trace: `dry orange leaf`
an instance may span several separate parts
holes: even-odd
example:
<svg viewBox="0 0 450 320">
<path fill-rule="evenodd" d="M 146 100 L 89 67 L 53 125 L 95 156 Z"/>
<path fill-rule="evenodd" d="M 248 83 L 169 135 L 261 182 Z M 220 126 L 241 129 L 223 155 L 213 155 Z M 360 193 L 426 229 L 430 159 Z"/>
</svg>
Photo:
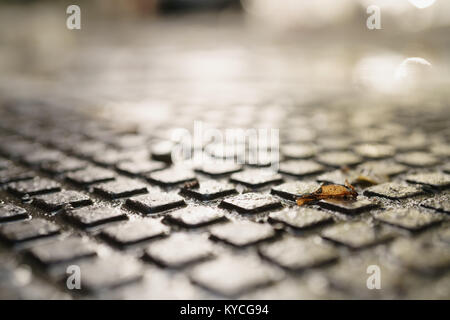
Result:
<svg viewBox="0 0 450 320">
<path fill-rule="evenodd" d="M 358 194 L 354 187 L 346 181 L 346 186 L 340 185 L 323 185 L 319 187 L 316 191 L 310 194 L 305 195 L 301 197 L 296 200 L 297 205 L 301 206 L 307 203 L 324 199 L 356 199 Z"/>
</svg>

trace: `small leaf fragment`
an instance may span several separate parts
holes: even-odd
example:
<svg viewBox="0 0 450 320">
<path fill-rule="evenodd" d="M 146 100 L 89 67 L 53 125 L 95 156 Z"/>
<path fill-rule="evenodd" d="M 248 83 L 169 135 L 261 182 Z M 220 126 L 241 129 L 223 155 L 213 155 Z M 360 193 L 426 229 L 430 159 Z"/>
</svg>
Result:
<svg viewBox="0 0 450 320">
<path fill-rule="evenodd" d="M 346 185 L 337 185 L 333 184 L 327 185 L 322 185 L 315 191 L 313 193 L 304 195 L 296 200 L 297 205 L 301 206 L 308 203 L 318 201 L 324 199 L 344 199 L 353 200 L 357 198 L 358 194 L 354 187 L 346 181 Z"/>
</svg>

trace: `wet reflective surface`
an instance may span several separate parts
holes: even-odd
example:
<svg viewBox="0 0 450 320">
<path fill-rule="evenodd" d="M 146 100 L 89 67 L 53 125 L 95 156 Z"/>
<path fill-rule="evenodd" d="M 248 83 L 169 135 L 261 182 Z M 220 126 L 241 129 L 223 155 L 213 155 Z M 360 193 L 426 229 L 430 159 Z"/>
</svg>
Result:
<svg viewBox="0 0 450 320">
<path fill-rule="evenodd" d="M 254 20 L 265 8 L 245 7 L 247 14 L 227 13 L 166 18 L 114 19 L 87 7 L 81 31 L 66 30 L 64 8 L 37 6 L 4 8 L 0 11 L 0 103 L 0 193 L 1 211 L 14 205 L 26 209 L 26 216 L 16 209 L 0 214 L 17 221 L 0 221 L 0 297 L 25 298 L 224 298 L 432 298 L 449 299 L 448 207 L 450 118 L 448 26 L 435 12 L 400 6 L 383 17 L 383 30 L 369 31 L 365 26 L 365 6 L 359 6 L 356 22 L 346 15 L 350 9 L 344 6 L 324 15 L 320 26 L 294 19 L 269 27 Z M 228 128 L 275 128 L 279 130 L 280 171 L 262 162 L 256 164 L 213 162 L 198 167 L 188 163 L 181 169 L 170 163 L 174 130 L 180 127 L 192 131 L 196 121 L 224 130 Z M 296 197 L 313 192 L 323 182 L 344 184 L 346 179 L 356 186 L 358 197 L 351 202 L 310 203 L 305 209 L 295 205 Z M 64 287 L 65 263 L 76 261 L 88 274 L 82 296 Z M 52 256 L 48 249 L 59 243 L 55 254 L 81 241 L 89 245 L 89 255 Z M 368 265 L 381 266 L 383 290 L 369 290 L 366 286 Z M 31 225 L 40 219 L 50 222 L 60 233 L 54 234 Z M 435 23 L 412 19 L 420 13 L 433 16 Z M 321 13 L 320 8 L 313 5 L 300 15 Z M 16 237 L 35 235 L 32 241 L 15 241 L 11 229 Z M 198 248 L 189 248 L 189 239 L 199 240 Z M 410 1 L 420 8 L 433 1 Z M 412 29 L 402 24 L 413 20 L 419 23 Z M 21 185 L 20 197 L 10 191 Z M 45 187 L 57 181 L 58 190 Z M 26 188 L 39 193 L 22 195 Z M 227 145 L 215 145 L 216 149 L 227 150 Z M 183 250 L 180 256 L 166 250 Z M 392 23 L 403 13 L 402 23 Z M 221 157 L 210 151 L 211 158 Z"/>
</svg>

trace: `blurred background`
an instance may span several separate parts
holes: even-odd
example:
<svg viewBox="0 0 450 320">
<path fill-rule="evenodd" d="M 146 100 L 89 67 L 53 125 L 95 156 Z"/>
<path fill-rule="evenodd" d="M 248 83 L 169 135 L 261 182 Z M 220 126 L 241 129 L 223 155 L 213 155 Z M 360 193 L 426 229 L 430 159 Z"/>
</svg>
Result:
<svg viewBox="0 0 450 320">
<path fill-rule="evenodd" d="M 280 141 L 269 145 L 273 154 L 304 153 L 311 149 L 314 158 L 338 168 L 343 163 L 360 162 L 352 150 L 357 143 L 368 142 L 366 154 L 390 154 L 396 148 L 404 160 L 398 162 L 413 167 L 442 168 L 434 165 L 447 157 L 450 138 L 450 0 L 69 0 L 0 0 L 0 124 L 35 140 L 61 146 L 74 153 L 106 165 L 121 161 L 123 155 L 137 161 L 148 160 L 149 152 L 166 160 L 175 147 L 172 128 L 191 128 L 195 120 L 219 129 L 248 128 L 280 129 Z M 419 298 L 429 298 L 441 294 L 448 299 L 448 273 L 439 279 L 418 282 Z M 184 291 L 152 279 L 146 292 L 151 297 L 163 291 L 187 298 Z M 67 7 L 75 4 L 81 8 L 81 30 L 70 30 L 66 27 Z M 368 7 L 381 9 L 381 30 L 371 30 L 367 27 Z M 234 151 L 232 143 L 215 143 L 204 149 L 215 158 Z M 18 115 L 9 116 L 2 108 L 9 98 L 32 98 L 30 103 L 10 103 Z M 289 284 L 286 297 L 310 297 L 296 281 Z M 414 282 L 416 277 L 402 268 L 399 286 L 403 290 L 403 282 Z M 319 291 L 329 290 L 324 281 L 310 278 Z M 10 149 L 9 137 L 2 136 L 4 150 L 15 150 L 14 139 Z M 39 108 L 39 99 L 62 108 Z M 419 200 L 409 200 L 394 206 L 413 207 Z M 63 108 L 75 109 L 88 117 L 75 116 Z M 437 263 L 442 263 L 435 255 L 419 251 Z M 352 277 L 355 273 L 346 265 L 339 266 Z M 278 297 L 284 287 L 278 287 L 269 297 Z M 274 161 L 265 157 L 258 165 L 264 166 Z M 367 228 L 355 228 L 357 236 Z M 95 121 L 104 117 L 115 122 Z M 144 151 L 141 158 L 134 148 Z M 82 149 L 93 150 L 86 156 Z M 383 142 L 380 148 L 371 142 Z M 19 151 L 23 149 L 24 144 L 17 143 Z M 378 261 L 385 261 L 384 252 Z M 349 285 L 359 282 L 358 276 Z M 417 260 L 419 270 L 423 260 Z M 408 253 L 405 264 L 410 265 Z"/>
<path fill-rule="evenodd" d="M 291 97 L 305 102 L 311 97 L 351 93 L 388 97 L 395 95 L 412 96 L 424 91 L 447 89 L 450 72 L 450 1 L 443 0 L 163 0 L 24 1 L 2 0 L 0 5 L 0 93 L 4 96 L 38 94 L 56 99 L 60 96 L 107 105 L 155 105 L 208 103 L 212 105 L 241 104 Z M 75 3 L 81 7 L 81 30 L 67 30 L 66 25 L 66 7 Z M 381 30 L 370 30 L 366 27 L 367 7 L 376 4 L 381 10 Z"/>
</svg>

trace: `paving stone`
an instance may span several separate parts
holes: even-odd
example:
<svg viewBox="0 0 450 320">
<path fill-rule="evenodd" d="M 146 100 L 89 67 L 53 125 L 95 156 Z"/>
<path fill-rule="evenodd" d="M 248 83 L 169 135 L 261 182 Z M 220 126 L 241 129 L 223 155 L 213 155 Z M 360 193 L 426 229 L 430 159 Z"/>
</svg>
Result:
<svg viewBox="0 0 450 320">
<path fill-rule="evenodd" d="M 134 134 L 124 134 L 114 138 L 112 142 L 112 143 L 116 148 L 123 149 L 133 149 L 138 148 L 144 146 L 146 146 L 148 138 L 142 135 Z"/>
<path fill-rule="evenodd" d="M 204 163 L 204 164 L 195 170 L 199 172 L 213 177 L 218 177 L 228 175 L 242 170 L 242 166 L 232 161 L 213 161 L 209 162 Z"/>
<path fill-rule="evenodd" d="M 4 159 L 0 159 L 0 170 L 2 170 L 6 169 L 12 165 L 12 163 L 8 160 Z"/>
<path fill-rule="evenodd" d="M 46 237 L 55 235 L 59 233 L 59 227 L 53 223 L 50 222 L 43 219 L 31 219 L 33 220 L 20 221 L 15 223 L 7 224 L 0 226 L 0 238 L 8 244 L 11 245 Z"/>
<path fill-rule="evenodd" d="M 211 236 L 213 239 L 220 240 L 237 247 L 242 247 L 252 245 L 260 242 L 266 240 L 273 238 L 275 235 L 275 231 L 270 225 L 257 223 L 249 221 L 241 221 L 237 222 L 231 222 L 214 226 L 210 230 Z"/>
<path fill-rule="evenodd" d="M 231 144 L 227 145 L 221 144 L 210 144 L 205 147 L 205 150 L 211 157 L 228 161 L 233 160 L 238 160 L 242 161 L 245 157 L 246 153 L 246 147 L 244 143 L 240 144 Z"/>
<path fill-rule="evenodd" d="M 436 165 L 440 163 L 440 160 L 436 157 L 429 153 L 423 152 L 410 152 L 408 153 L 398 154 L 395 158 L 396 161 L 400 163 L 408 166 L 417 167 L 428 167 Z"/>
<path fill-rule="evenodd" d="M 391 245 L 389 252 L 392 256 L 404 266 L 413 270 L 427 273 L 447 270 L 450 265 L 450 251 L 446 248 L 442 246 L 436 246 L 425 242 L 417 241 L 410 239 L 399 239 Z"/>
<path fill-rule="evenodd" d="M 76 261 L 81 259 L 96 256 L 96 251 L 94 245 L 86 240 L 79 237 L 73 236 L 62 240 L 39 245 L 28 250 L 28 254 L 45 267 L 49 267 L 56 264 L 65 263 Z"/>
<path fill-rule="evenodd" d="M 61 189 L 60 184 L 52 180 L 47 179 L 43 178 L 35 178 L 31 180 L 20 181 L 12 183 L 8 185 L 8 191 L 17 196 L 22 197 L 26 195 L 33 196 L 60 191 Z"/>
<path fill-rule="evenodd" d="M 450 227 L 448 226 L 443 228 L 442 228 L 437 232 L 437 236 L 438 240 L 439 240 L 447 244 L 450 244 Z"/>
<path fill-rule="evenodd" d="M 387 198 L 393 200 L 402 199 L 412 197 L 423 194 L 424 192 L 421 187 L 411 186 L 394 182 L 388 182 L 390 183 L 385 183 L 378 185 L 373 186 L 369 188 L 364 191 L 364 195 L 370 197 L 375 196 Z"/>
<path fill-rule="evenodd" d="M 208 207 L 198 206 L 192 206 L 173 211 L 168 214 L 166 218 L 175 223 L 187 227 L 193 228 L 202 226 L 224 220 L 225 217 L 223 212 L 219 209 L 212 208 Z"/>
<path fill-rule="evenodd" d="M 92 204 L 92 200 L 86 195 L 76 191 L 68 190 L 63 190 L 63 191 L 55 193 L 38 196 L 33 198 L 33 204 L 40 208 L 50 212 L 51 211 L 55 211 L 60 209 L 66 205 L 70 205 L 73 207 L 79 207 Z"/>
<path fill-rule="evenodd" d="M 34 178 L 36 175 L 35 173 L 27 169 L 23 169 L 18 167 L 12 166 L 5 170 L 1 170 L 0 173 L 0 184 L 4 184 L 14 182 L 20 181 L 27 180 Z"/>
<path fill-rule="evenodd" d="M 394 298 L 402 295 L 410 289 L 414 282 L 414 277 L 412 277 L 410 272 L 392 263 L 386 263 L 386 259 L 381 259 L 370 252 L 359 252 L 358 254 L 347 257 L 336 264 L 327 269 L 326 277 L 331 285 L 335 290 L 344 291 L 353 296 L 357 296 L 363 299 L 383 299 Z M 381 276 L 381 290 L 373 289 L 368 291 L 367 284 L 369 275 L 368 271 L 374 272 L 368 266 L 378 266 Z"/>
<path fill-rule="evenodd" d="M 324 150 L 337 150 L 335 151 L 344 150 L 348 150 L 354 143 L 354 139 L 350 137 L 336 137 L 334 134 L 332 137 L 328 137 L 320 138 L 318 143 L 320 147 Z"/>
<path fill-rule="evenodd" d="M 278 184 L 284 181 L 282 176 L 269 170 L 265 169 L 250 169 L 244 171 L 235 173 L 231 175 L 230 180 L 231 182 L 241 184 L 248 187 L 253 188 L 260 188 L 272 184 Z"/>
<path fill-rule="evenodd" d="M 91 228 L 101 226 L 109 223 L 128 219 L 126 213 L 122 210 L 118 208 L 114 208 L 105 206 L 90 206 L 71 210 L 67 210 L 64 216 L 67 220 L 73 223 L 82 228 Z"/>
<path fill-rule="evenodd" d="M 213 254 L 213 248 L 211 242 L 207 239 L 199 235 L 192 235 L 181 233 L 171 235 L 170 237 L 151 243 L 145 251 L 145 257 L 164 267 L 179 268 L 210 258 Z"/>
<path fill-rule="evenodd" d="M 382 211 L 374 215 L 376 219 L 389 224 L 412 231 L 418 231 L 437 223 L 441 222 L 444 218 L 439 214 L 422 211 L 412 208 L 401 208 L 397 209 L 390 209 Z"/>
<path fill-rule="evenodd" d="M 85 161 L 70 157 L 65 157 L 58 161 L 45 162 L 40 165 L 42 170 L 51 174 L 62 174 L 74 171 L 85 169 L 88 165 Z"/>
<path fill-rule="evenodd" d="M 116 175 L 113 171 L 101 168 L 95 167 L 88 167 L 88 168 L 81 170 L 73 172 L 68 173 L 66 177 L 67 180 L 78 185 L 86 186 L 91 184 L 104 182 L 114 180 Z"/>
<path fill-rule="evenodd" d="M 315 156 L 317 152 L 317 147 L 311 144 L 289 144 L 283 146 L 281 151 L 284 156 L 285 157 L 289 159 L 305 159 L 310 158 Z"/>
<path fill-rule="evenodd" d="M 274 197 L 270 195 L 261 194 L 257 193 L 244 193 L 246 194 L 241 194 L 222 200 L 220 206 L 227 209 L 231 210 L 235 210 L 240 213 L 247 214 L 252 214 L 282 208 L 281 202 Z"/>
<path fill-rule="evenodd" d="M 174 147 L 174 143 L 171 141 L 160 141 L 160 142 L 152 144 L 151 149 L 151 155 L 154 160 L 170 163 L 172 162 L 171 154 Z"/>
<path fill-rule="evenodd" d="M 262 263 L 259 259 L 251 257 L 231 256 L 223 256 L 209 262 L 203 263 L 193 269 L 190 273 L 190 278 L 192 282 L 213 291 L 228 297 L 233 297 L 276 282 L 283 278 L 283 273 L 276 269 Z"/>
<path fill-rule="evenodd" d="M 319 154 L 316 158 L 318 162 L 328 166 L 335 167 L 339 168 L 345 166 L 354 166 L 362 162 L 362 158 L 359 156 L 351 152 L 341 151 L 337 151 L 335 152 L 324 152 Z"/>
<path fill-rule="evenodd" d="M 450 214 L 450 201 L 447 197 L 447 199 L 428 199 L 423 202 L 422 202 L 421 206 L 441 212 L 445 213 Z"/>
<path fill-rule="evenodd" d="M 423 150 L 428 147 L 429 141 L 425 135 L 420 133 L 414 133 L 409 135 L 396 135 L 389 139 L 389 144 L 394 146 L 397 150 L 402 151 L 406 151 Z"/>
<path fill-rule="evenodd" d="M 369 211 L 375 208 L 379 207 L 379 204 L 369 200 L 365 199 L 348 200 L 330 199 L 318 201 L 318 205 L 323 208 L 347 214 L 359 214 L 363 212 Z"/>
<path fill-rule="evenodd" d="M 23 208 L 15 205 L 10 204 L 0 203 L 0 223 L 8 222 L 12 221 L 21 220 L 27 219 L 28 217 L 27 211 Z"/>
<path fill-rule="evenodd" d="M 102 291 L 100 290 L 112 289 L 138 282 L 142 279 L 142 266 L 134 260 L 121 256 L 109 256 L 81 261 L 77 264 L 82 272 L 81 283 L 81 288 L 83 291 L 92 293 Z M 63 279 L 64 283 L 68 280 L 67 279 Z"/>
<path fill-rule="evenodd" d="M 430 148 L 433 154 L 440 157 L 450 157 L 450 147 L 448 144 L 444 143 L 440 143 L 434 145 Z"/>
<path fill-rule="evenodd" d="M 372 226 L 365 222 L 361 221 L 356 221 L 354 222 L 348 222 L 337 224 L 326 229 L 321 233 L 322 237 L 328 240 L 344 245 L 353 249 L 358 249 L 372 246 L 392 239 L 393 235 L 389 231 Z"/>
<path fill-rule="evenodd" d="M 300 229 L 310 228 L 328 223 L 333 221 L 332 216 L 327 212 L 310 208 L 303 208 L 300 207 L 296 208 L 287 208 L 281 211 L 273 212 L 269 215 L 270 220 L 283 223 L 293 228 Z"/>
<path fill-rule="evenodd" d="M 440 189 L 450 187 L 450 175 L 438 172 L 431 172 L 427 173 L 421 173 L 409 175 L 405 177 L 405 180 L 410 183 L 418 184 L 432 187 Z"/>
<path fill-rule="evenodd" d="M 187 183 L 191 184 L 197 181 L 195 175 L 192 171 L 179 168 L 174 167 L 166 169 L 152 172 L 146 175 L 147 180 L 152 183 L 165 187 L 172 187 L 178 185 Z"/>
<path fill-rule="evenodd" d="M 406 172 L 409 169 L 405 166 L 394 162 L 388 161 L 370 161 L 362 164 L 357 167 L 361 172 L 374 175 L 379 176 L 393 177 L 399 174 Z"/>
<path fill-rule="evenodd" d="M 141 175 L 155 171 L 165 169 L 167 165 L 164 163 L 156 161 L 142 160 L 138 161 L 135 160 L 131 161 L 125 161 L 117 163 L 116 169 L 123 173 L 130 175 L 136 176 L 137 175 Z"/>
<path fill-rule="evenodd" d="M 303 160 L 293 160 L 289 161 L 280 163 L 279 173 L 290 175 L 296 177 L 302 177 L 312 175 L 319 174 L 325 171 L 327 169 L 323 166 L 313 161 Z"/>
<path fill-rule="evenodd" d="M 320 184 L 313 182 L 304 182 L 296 181 L 294 182 L 289 182 L 276 186 L 271 189 L 271 194 L 276 195 L 288 200 L 293 201 L 302 196 L 306 194 L 312 193 L 319 189 Z"/>
<path fill-rule="evenodd" d="M 296 271 L 319 266 L 330 263 L 337 260 L 339 256 L 338 251 L 332 246 L 325 243 L 319 238 L 314 237 L 302 238 L 289 237 L 278 241 L 260 246 L 259 253 L 265 258 L 284 268 Z"/>
<path fill-rule="evenodd" d="M 93 191 L 98 194 L 106 198 L 111 199 L 115 199 L 134 196 L 135 195 L 146 193 L 148 192 L 146 185 L 138 181 L 131 179 L 119 178 L 112 181 L 107 182 L 98 184 L 93 187 Z"/>
<path fill-rule="evenodd" d="M 153 214 L 158 213 L 185 206 L 186 204 L 183 198 L 175 194 L 169 193 L 165 193 L 157 191 L 150 190 L 150 193 L 133 197 L 126 200 L 126 204 L 128 207 L 138 211 L 143 214 Z"/>
<path fill-rule="evenodd" d="M 102 237 L 116 245 L 122 247 L 127 245 L 131 245 L 146 241 L 154 238 L 164 236 L 168 234 L 170 229 L 166 226 L 158 219 L 148 218 L 141 220 L 133 220 L 122 223 L 109 226 L 102 229 L 101 234 Z"/>
<path fill-rule="evenodd" d="M 229 184 L 221 183 L 214 180 L 210 180 L 206 181 L 202 181 L 198 186 L 189 188 L 190 187 L 183 187 L 180 192 L 180 194 L 184 195 L 203 201 L 208 201 L 213 200 L 235 194 L 237 194 L 237 190 L 235 189 L 233 185 Z"/>
<path fill-rule="evenodd" d="M 389 145 L 383 144 L 363 144 L 355 147 L 354 150 L 357 154 L 366 158 L 373 159 L 379 159 L 391 157 L 395 155 L 395 148 Z"/>
<path fill-rule="evenodd" d="M 74 154 L 80 157 L 87 158 L 91 158 L 96 154 L 98 154 L 104 152 L 107 148 L 106 144 L 102 142 L 98 141 L 88 140 L 84 140 L 86 141 L 77 141 L 76 145 L 72 146 L 71 151 Z"/>
<path fill-rule="evenodd" d="M 1 153 L 9 158 L 16 159 L 22 159 L 27 155 L 43 147 L 38 144 L 34 143 L 24 140 L 20 140 L 14 141 L 14 140 L 7 144 L 0 144 L 0 153 Z"/>
<path fill-rule="evenodd" d="M 101 166 L 113 166 L 123 161 L 129 161 L 136 155 L 132 153 L 128 152 L 124 152 L 123 150 L 110 149 L 106 149 L 99 153 L 92 156 L 92 161 Z"/>
<path fill-rule="evenodd" d="M 39 166 L 43 163 L 56 161 L 63 158 L 64 156 L 65 155 L 61 152 L 56 150 L 40 148 L 42 149 L 38 150 L 37 150 L 27 154 L 23 156 L 22 161 L 26 163 L 28 165 L 35 166 Z"/>
</svg>

